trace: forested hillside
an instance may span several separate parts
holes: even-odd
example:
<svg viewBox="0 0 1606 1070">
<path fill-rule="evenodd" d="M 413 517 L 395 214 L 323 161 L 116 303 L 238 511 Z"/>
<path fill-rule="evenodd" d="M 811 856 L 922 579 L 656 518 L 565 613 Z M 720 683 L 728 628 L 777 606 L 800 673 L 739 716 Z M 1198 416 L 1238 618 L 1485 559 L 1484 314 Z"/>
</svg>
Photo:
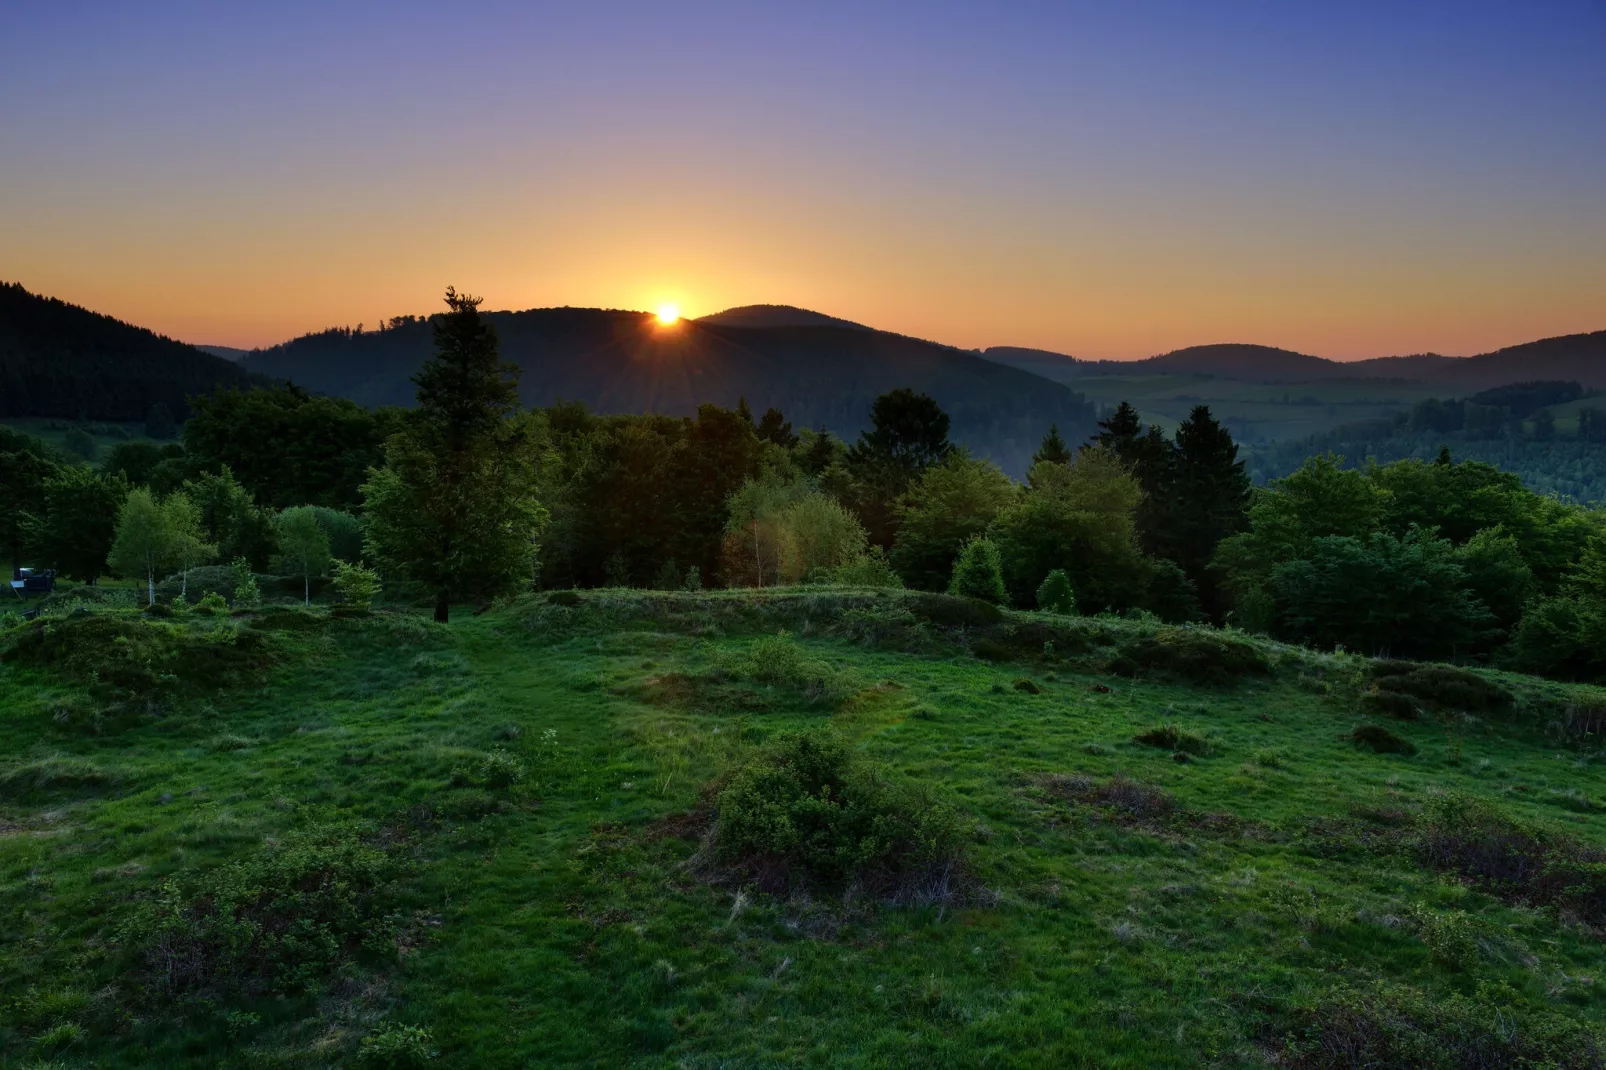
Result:
<svg viewBox="0 0 1606 1070">
<path fill-rule="evenodd" d="M 498 333 L 504 358 L 521 367 L 520 398 L 525 405 L 546 406 L 561 400 L 582 401 L 594 412 L 691 415 L 704 403 L 731 407 L 744 397 L 756 412 L 776 406 L 799 428 L 826 428 L 849 440 L 865 427 L 873 398 L 905 385 L 932 396 L 950 416 L 954 439 L 1016 473 L 1023 472 L 1045 427 L 1056 423 L 1077 441 L 1092 430 L 1094 408 L 1076 391 L 954 348 L 860 328 L 807 325 L 754 329 L 690 320 L 666 328 L 644 313 L 582 309 L 543 309 L 485 314 Z M 411 376 L 431 352 L 428 321 L 398 318 L 376 331 L 329 330 L 254 353 L 243 362 L 246 368 L 371 406 L 412 403 Z"/>
<path fill-rule="evenodd" d="M 19 284 L 0 283 L 0 416 L 58 417 L 108 421 L 144 421 L 158 403 L 179 421 L 188 414 L 187 396 L 209 393 L 218 387 L 241 386 L 264 380 L 219 357 L 143 329 L 58 300 L 31 294 Z"/>
</svg>

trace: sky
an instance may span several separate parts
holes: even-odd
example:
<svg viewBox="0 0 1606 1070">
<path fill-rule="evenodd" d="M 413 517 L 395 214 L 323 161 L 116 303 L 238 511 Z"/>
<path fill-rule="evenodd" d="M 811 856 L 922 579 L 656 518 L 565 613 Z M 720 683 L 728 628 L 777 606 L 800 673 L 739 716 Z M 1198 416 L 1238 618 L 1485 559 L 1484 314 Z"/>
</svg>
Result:
<svg viewBox="0 0 1606 1070">
<path fill-rule="evenodd" d="M 129 3 L 55 1 L 7 9 L 0 50 L 0 278 L 193 342 L 254 347 L 313 330 L 435 310 L 447 284 L 485 297 L 487 308 L 678 306 L 689 316 L 750 303 L 787 303 L 962 347 L 1025 345 L 1091 358 L 1136 358 L 1193 344 L 1247 340 L 1343 359 L 1418 352 L 1470 354 L 1546 336 L 1606 328 L 1606 0 L 1255 2 L 717 3 Z"/>
</svg>

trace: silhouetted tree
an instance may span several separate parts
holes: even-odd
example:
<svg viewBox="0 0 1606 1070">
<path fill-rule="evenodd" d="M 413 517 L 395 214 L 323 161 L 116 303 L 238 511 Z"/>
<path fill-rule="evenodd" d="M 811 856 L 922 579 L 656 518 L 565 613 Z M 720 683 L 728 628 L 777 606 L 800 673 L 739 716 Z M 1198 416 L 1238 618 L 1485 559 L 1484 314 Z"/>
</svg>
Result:
<svg viewBox="0 0 1606 1070">
<path fill-rule="evenodd" d="M 451 600 L 495 596 L 532 581 L 537 535 L 546 514 L 535 498 L 537 478 L 529 426 L 508 419 L 517 407 L 517 366 L 501 362 L 495 330 L 479 316 L 480 300 L 447 288 L 448 312 L 435 320 L 435 355 L 417 372 L 418 407 L 408 414 L 405 429 L 387 442 L 385 468 L 372 470 L 363 490 L 369 524 L 368 543 L 378 557 L 429 588 L 434 596 L 436 622 L 447 622 Z"/>
<path fill-rule="evenodd" d="M 1245 529 L 1252 486 L 1231 434 L 1212 417 L 1207 406 L 1196 406 L 1176 432 L 1176 448 L 1167 485 L 1167 516 L 1163 533 L 1159 533 L 1164 556 L 1176 562 L 1199 589 L 1206 610 L 1214 617 L 1222 611 L 1208 567 L 1220 541 Z"/>
<path fill-rule="evenodd" d="M 1044 463 L 1069 464 L 1073 456 L 1060 434 L 1056 423 L 1050 429 L 1032 459 L 1032 464 Z"/>
<path fill-rule="evenodd" d="M 902 387 L 876 398 L 871 410 L 872 425 L 848 451 L 847 463 L 854 481 L 851 504 L 875 545 L 890 546 L 897 527 L 896 502 L 922 472 L 945 459 L 953 448 L 947 437 L 951 420 L 931 397 Z"/>
<path fill-rule="evenodd" d="M 797 444 L 798 438 L 793 432 L 791 423 L 785 420 L 783 412 L 774 407 L 769 407 L 757 425 L 757 435 L 759 439 L 773 443 L 787 449 Z"/>
<path fill-rule="evenodd" d="M 47 567 L 55 567 L 64 576 L 93 584 L 106 569 L 106 559 L 112 545 L 118 514 L 129 487 L 120 476 L 109 477 L 81 466 L 68 466 L 43 483 L 43 511 L 28 518 L 25 535 L 32 559 Z"/>
</svg>

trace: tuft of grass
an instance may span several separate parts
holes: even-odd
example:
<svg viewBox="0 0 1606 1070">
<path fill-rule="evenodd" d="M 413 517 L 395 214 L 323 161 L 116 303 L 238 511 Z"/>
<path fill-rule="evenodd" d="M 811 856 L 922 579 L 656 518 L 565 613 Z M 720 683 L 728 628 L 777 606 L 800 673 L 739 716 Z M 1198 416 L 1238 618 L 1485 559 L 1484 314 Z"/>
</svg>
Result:
<svg viewBox="0 0 1606 1070">
<path fill-rule="evenodd" d="M 1246 677 L 1269 675 L 1271 665 L 1259 648 L 1247 640 L 1205 629 L 1183 628 L 1163 628 L 1153 635 L 1141 635 L 1122 644 L 1108 663 L 1109 671 L 1121 675 L 1135 676 L 1151 674 L 1204 686 L 1221 687 L 1231 686 Z"/>
<path fill-rule="evenodd" d="M 34 795 L 53 795 L 105 788 L 117 784 L 122 778 L 119 772 L 101 766 L 86 758 L 63 755 L 53 755 L 0 768 L 0 798 L 23 798 Z"/>
</svg>

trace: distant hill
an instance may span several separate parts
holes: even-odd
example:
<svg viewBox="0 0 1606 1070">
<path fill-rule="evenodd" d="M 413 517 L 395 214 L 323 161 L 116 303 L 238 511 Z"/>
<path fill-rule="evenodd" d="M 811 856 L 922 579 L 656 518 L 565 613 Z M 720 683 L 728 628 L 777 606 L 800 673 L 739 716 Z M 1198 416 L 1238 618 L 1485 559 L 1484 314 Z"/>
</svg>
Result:
<svg viewBox="0 0 1606 1070">
<path fill-rule="evenodd" d="M 699 318 L 696 322 L 712 325 L 757 328 L 820 326 L 847 328 L 867 331 L 872 329 L 861 324 L 792 306 L 762 304 L 736 307 Z"/>
<path fill-rule="evenodd" d="M 1245 343 L 1227 343 L 1192 346 L 1136 361 L 1080 360 L 1042 350 L 996 347 L 981 352 L 985 358 L 1067 382 L 1086 376 L 1204 375 L 1261 384 L 1292 384 L 1352 379 L 1408 380 L 1438 385 L 1453 393 L 1470 393 L 1516 382 L 1538 380 L 1578 381 L 1588 388 L 1606 387 L 1606 330 L 1544 339 L 1466 358 L 1429 354 L 1338 361 L 1279 348 Z"/>
<path fill-rule="evenodd" d="M 232 362 L 238 362 L 251 353 L 252 350 L 234 347 L 201 344 L 197 344 L 195 348 Z"/>
<path fill-rule="evenodd" d="M 258 380 L 236 364 L 186 344 L 64 302 L 30 293 L 19 284 L 0 283 L 0 416 L 132 421 L 143 420 L 154 403 L 163 402 L 180 421 L 188 415 L 186 396 L 207 393 L 220 386 L 242 386 Z"/>
<path fill-rule="evenodd" d="M 527 405 L 546 405 L 561 399 L 584 401 L 593 411 L 692 414 L 700 403 L 733 405 L 744 396 L 756 413 L 778 406 L 797 427 L 825 427 L 850 440 L 865 426 L 874 397 L 905 385 L 932 395 L 952 417 L 952 437 L 1018 475 L 1050 425 L 1056 422 L 1067 439 L 1075 442 L 1093 431 L 1094 408 L 1079 393 L 1036 376 L 983 359 L 972 352 L 864 328 L 826 325 L 735 326 L 703 319 L 665 328 L 647 313 L 564 308 L 487 313 L 498 332 L 504 356 L 522 367 L 521 398 Z M 379 331 L 329 330 L 252 353 L 243 362 L 246 369 L 370 405 L 411 404 L 414 391 L 410 378 L 431 352 L 431 328 L 421 320 L 402 321 Z"/>
</svg>

